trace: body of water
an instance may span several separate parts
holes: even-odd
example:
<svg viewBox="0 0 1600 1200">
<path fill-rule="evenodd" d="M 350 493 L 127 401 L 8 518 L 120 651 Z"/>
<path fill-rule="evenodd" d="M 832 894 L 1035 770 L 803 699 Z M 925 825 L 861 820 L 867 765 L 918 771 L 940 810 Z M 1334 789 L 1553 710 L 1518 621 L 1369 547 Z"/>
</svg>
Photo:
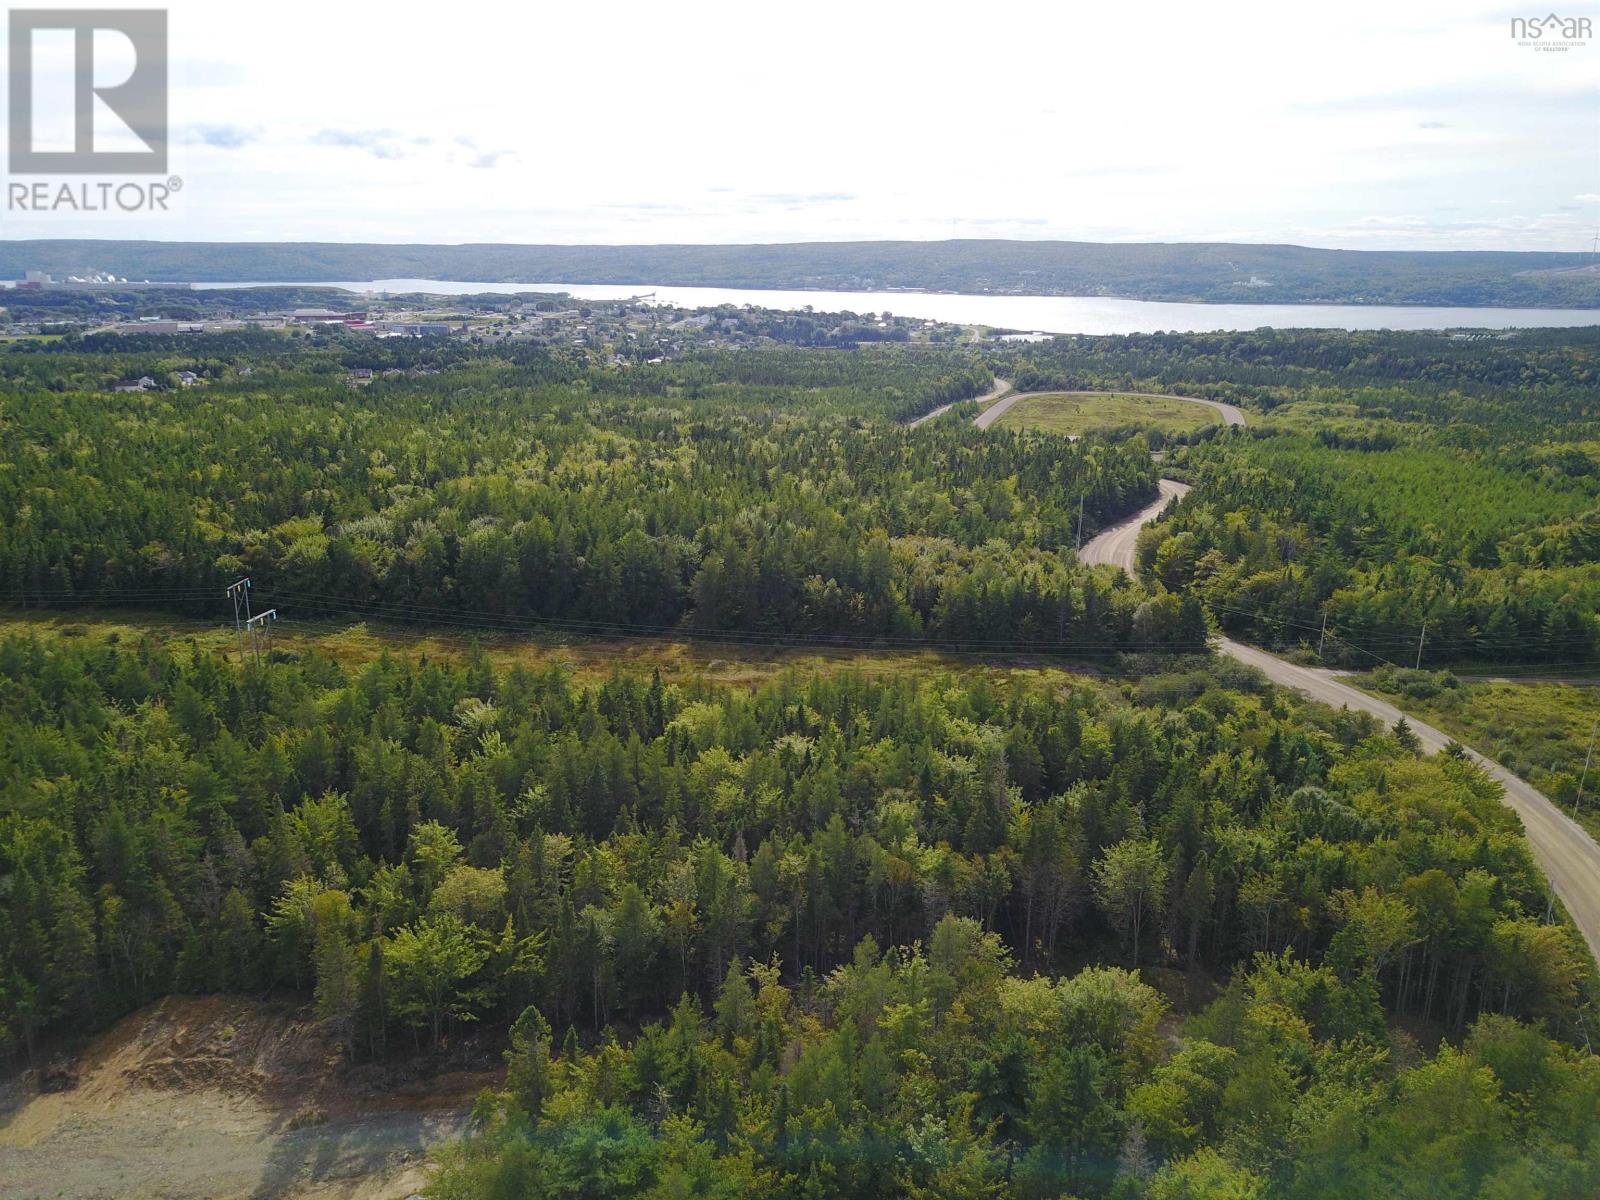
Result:
<svg viewBox="0 0 1600 1200">
<path fill-rule="evenodd" d="M 686 308 L 730 305 L 825 312 L 883 313 L 1044 333 L 1110 334 L 1252 330 L 1260 327 L 1371 330 L 1491 329 L 1600 326 L 1600 309 L 1557 309 L 1333 305 L 1214 304 L 1156 302 L 1092 297 L 1009 296 L 877 291 L 865 292 L 748 289 L 634 285 L 539 284 L 388 279 L 315 283 L 202 283 L 194 286 L 205 289 L 269 286 L 335 287 L 362 294 L 423 292 L 446 296 L 479 293 L 564 292 L 581 299 L 614 300 L 653 294 L 657 303 Z"/>
</svg>

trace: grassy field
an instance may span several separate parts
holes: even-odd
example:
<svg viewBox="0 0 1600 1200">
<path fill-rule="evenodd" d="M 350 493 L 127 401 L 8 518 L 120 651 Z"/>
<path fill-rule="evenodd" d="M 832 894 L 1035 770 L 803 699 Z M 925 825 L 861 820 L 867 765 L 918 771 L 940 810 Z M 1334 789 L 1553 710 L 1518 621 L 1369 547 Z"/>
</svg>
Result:
<svg viewBox="0 0 1600 1200">
<path fill-rule="evenodd" d="M 1600 717 L 1600 687 L 1546 682 L 1465 681 L 1444 673 L 1401 671 L 1354 676 L 1351 682 L 1396 704 L 1502 764 L 1571 812 L 1591 733 Z M 1600 748 L 1597 744 L 1596 761 L 1589 771 L 1579 820 L 1600 838 Z"/>
<path fill-rule="evenodd" d="M 1208 407 L 1180 400 L 1107 393 L 1100 395 L 1047 394 L 1021 400 L 999 418 L 995 425 L 1008 428 L 1077 435 L 1096 431 L 1125 429 L 1130 427 L 1174 433 L 1190 432 L 1221 421 L 1221 416 Z"/>
<path fill-rule="evenodd" d="M 669 683 L 696 677 L 726 685 L 755 684 L 785 672 L 853 671 L 864 674 L 918 674 L 927 676 L 983 672 L 998 679 L 1024 673 L 1037 682 L 1110 685 L 1088 664 L 1066 664 L 1052 657 L 973 655 L 930 649 L 852 649 L 767 647 L 699 639 L 607 638 L 486 631 L 473 633 L 371 621 L 285 619 L 274 627 L 274 648 L 296 654 L 313 648 L 347 665 L 356 667 L 387 654 L 410 657 L 448 658 L 466 654 L 475 640 L 498 670 L 518 665 L 535 671 L 559 664 L 580 681 L 605 679 L 618 669 L 642 674 L 657 669 Z M 0 610 L 0 638 L 33 635 L 43 640 L 88 639 L 134 644 L 145 637 L 237 656 L 239 643 L 231 624 L 147 612 L 84 610 L 69 612 Z"/>
</svg>

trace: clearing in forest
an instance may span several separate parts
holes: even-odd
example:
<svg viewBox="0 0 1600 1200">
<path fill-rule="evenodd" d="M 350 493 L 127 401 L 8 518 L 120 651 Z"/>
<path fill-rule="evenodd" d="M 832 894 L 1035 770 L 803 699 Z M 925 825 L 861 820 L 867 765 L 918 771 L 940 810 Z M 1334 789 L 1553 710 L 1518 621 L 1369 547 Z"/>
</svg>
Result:
<svg viewBox="0 0 1600 1200">
<path fill-rule="evenodd" d="M 1176 398 L 1109 393 L 1105 394 L 1076 394 L 1060 393 L 1029 396 L 1017 402 L 995 423 L 1001 427 L 1067 434 L 1076 436 L 1091 432 L 1136 427 L 1176 434 L 1191 432 L 1220 421 L 1216 412 L 1202 405 Z"/>
</svg>

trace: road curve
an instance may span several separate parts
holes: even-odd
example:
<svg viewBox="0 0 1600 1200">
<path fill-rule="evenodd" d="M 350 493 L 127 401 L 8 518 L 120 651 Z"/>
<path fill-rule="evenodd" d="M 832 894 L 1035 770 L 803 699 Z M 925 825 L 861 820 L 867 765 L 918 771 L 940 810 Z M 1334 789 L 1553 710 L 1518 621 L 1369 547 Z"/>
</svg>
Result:
<svg viewBox="0 0 1600 1200">
<path fill-rule="evenodd" d="M 1465 753 L 1504 788 L 1505 802 L 1520 816 L 1530 848 L 1596 960 L 1600 962 L 1600 847 L 1583 829 L 1540 792 L 1496 762 L 1467 747 Z M 1392 726 L 1403 714 L 1425 748 L 1432 753 L 1442 749 L 1451 739 L 1436 728 L 1342 681 L 1332 671 L 1296 665 L 1262 650 L 1221 637 L 1216 646 L 1223 653 L 1262 672 L 1275 684 L 1295 689 L 1320 702 L 1366 712 Z M 1115 565 L 1132 574 L 1138 529 L 1158 517 L 1172 498 L 1188 492 L 1188 486 L 1162 479 L 1162 499 L 1102 533 L 1082 548 L 1083 561 Z"/>
<path fill-rule="evenodd" d="M 1078 556 L 1085 564 L 1118 566 L 1130 574 L 1134 571 L 1135 554 L 1138 535 L 1143 526 L 1155 520 L 1173 499 L 1183 496 L 1190 490 L 1190 485 L 1163 478 L 1159 482 L 1160 495 L 1157 500 L 1131 517 L 1101 532 L 1080 548 Z"/>
<path fill-rule="evenodd" d="M 996 376 L 990 391 L 981 396 L 975 398 L 976 402 L 983 404 L 1003 396 L 1010 391 L 1012 385 L 1009 381 Z M 970 402 L 962 400 L 940 406 L 907 423 L 909 427 L 915 428 L 933 420 L 947 412 L 957 404 Z"/>
<path fill-rule="evenodd" d="M 974 425 L 980 429 L 987 429 L 1017 402 L 1024 399 L 1047 393 L 1027 392 L 1007 395 L 977 415 L 974 420 Z"/>
<path fill-rule="evenodd" d="M 1046 391 L 1038 392 L 1016 393 L 1005 397 L 978 415 L 974 422 L 979 429 L 987 429 L 1017 402 L 1035 396 L 1130 396 L 1142 398 L 1175 400 L 1203 405 L 1217 411 L 1227 426 L 1242 426 L 1246 424 L 1245 414 L 1235 406 L 1220 402 L 1198 398 L 1173 395 L 1119 391 Z"/>
</svg>

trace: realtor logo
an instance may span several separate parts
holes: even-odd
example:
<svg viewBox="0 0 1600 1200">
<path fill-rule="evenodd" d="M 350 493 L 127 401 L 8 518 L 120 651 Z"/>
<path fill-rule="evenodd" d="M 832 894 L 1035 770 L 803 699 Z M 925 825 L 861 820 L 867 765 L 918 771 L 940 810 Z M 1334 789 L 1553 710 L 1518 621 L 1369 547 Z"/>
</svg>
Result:
<svg viewBox="0 0 1600 1200">
<path fill-rule="evenodd" d="M 168 114 L 167 11 L 155 9 L 20 9 L 9 13 L 9 166 L 11 174 L 162 174 L 167 170 Z"/>
</svg>

